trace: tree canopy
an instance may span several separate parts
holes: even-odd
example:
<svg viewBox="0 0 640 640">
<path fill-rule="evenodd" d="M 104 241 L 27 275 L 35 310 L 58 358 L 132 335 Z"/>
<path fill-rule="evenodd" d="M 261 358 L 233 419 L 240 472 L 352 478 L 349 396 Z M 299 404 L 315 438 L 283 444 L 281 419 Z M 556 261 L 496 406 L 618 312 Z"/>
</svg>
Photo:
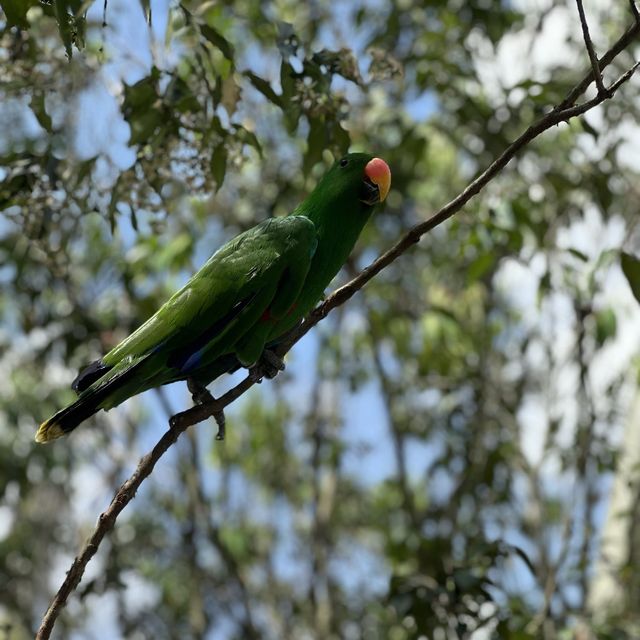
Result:
<svg viewBox="0 0 640 640">
<path fill-rule="evenodd" d="M 380 271 L 355 297 L 335 309 L 293 348 L 285 374 L 246 393 L 228 408 L 228 438 L 220 444 L 210 423 L 191 427 L 161 460 L 101 546 L 55 627 L 54 637 L 193 638 L 478 638 L 635 637 L 640 633 L 637 510 L 619 515 L 627 546 L 623 561 L 612 566 L 601 553 L 601 533 L 638 385 L 640 270 L 637 202 L 639 121 L 638 80 L 634 75 L 608 100 L 531 140 L 464 209 L 423 236 L 419 244 Z M 168 417 L 191 406 L 184 384 L 162 388 L 95 417 L 68 439 L 43 448 L 32 443 L 37 424 L 74 397 L 69 386 L 79 367 L 102 355 L 153 313 L 224 240 L 270 216 L 286 215 L 308 193 L 333 159 L 350 149 L 380 154 L 393 169 L 392 191 L 335 284 L 343 284 L 453 198 L 531 125 L 561 103 L 592 67 L 576 5 L 555 0 L 504 2 L 480 0 L 309 2 L 106 2 L 1 0 L 0 165 L 0 579 L 0 625 L 12 639 L 32 636 L 66 571 L 115 491 L 166 429 Z M 593 2 L 584 7 L 596 55 L 603 55 L 635 20 L 628 2 Z M 601 570 L 611 574 L 623 593 L 616 606 L 597 607 L 589 596 Z M 633 66 L 639 49 L 631 44 L 602 73 L 607 87 Z M 241 378 L 214 384 L 216 397 Z M 580 100 L 596 97 L 595 83 Z"/>
</svg>

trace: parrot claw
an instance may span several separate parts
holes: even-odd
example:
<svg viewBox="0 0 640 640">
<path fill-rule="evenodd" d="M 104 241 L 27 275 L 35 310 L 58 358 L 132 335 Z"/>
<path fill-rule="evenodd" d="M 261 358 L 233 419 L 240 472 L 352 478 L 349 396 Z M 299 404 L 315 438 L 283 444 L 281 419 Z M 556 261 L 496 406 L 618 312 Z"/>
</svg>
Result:
<svg viewBox="0 0 640 640">
<path fill-rule="evenodd" d="M 265 349 L 262 354 L 257 366 L 261 369 L 262 374 L 266 377 L 270 379 L 274 378 L 278 373 L 285 370 L 285 365 L 283 359 L 274 352 L 269 349 Z"/>
<path fill-rule="evenodd" d="M 249 368 L 250 375 L 255 383 L 260 384 L 264 378 L 272 379 L 280 372 L 285 370 L 285 365 L 283 359 L 270 350 L 265 349 L 259 360 L 256 364 Z"/>
<path fill-rule="evenodd" d="M 284 371 L 286 367 L 283 358 L 279 356 L 273 351 L 269 349 L 265 349 L 262 356 L 263 363 L 267 363 L 271 366 L 278 371 Z"/>
<path fill-rule="evenodd" d="M 201 384 L 192 378 L 187 378 L 187 385 L 190 393 L 195 404 L 203 404 L 206 402 L 213 402 L 214 399 L 211 393 Z"/>
<path fill-rule="evenodd" d="M 211 393 L 201 384 L 192 378 L 187 378 L 187 385 L 195 404 L 199 405 L 215 401 L 215 399 Z M 226 418 L 223 410 L 214 414 L 213 417 L 215 420 L 218 427 L 218 431 L 216 435 L 216 440 L 221 441 L 225 439 L 226 425 Z"/>
<path fill-rule="evenodd" d="M 226 419 L 225 415 L 223 411 L 220 412 L 213 415 L 214 418 L 217 424 L 218 428 L 217 435 L 216 433 L 215 439 L 218 441 L 222 441 L 225 439 L 226 427 Z"/>
</svg>

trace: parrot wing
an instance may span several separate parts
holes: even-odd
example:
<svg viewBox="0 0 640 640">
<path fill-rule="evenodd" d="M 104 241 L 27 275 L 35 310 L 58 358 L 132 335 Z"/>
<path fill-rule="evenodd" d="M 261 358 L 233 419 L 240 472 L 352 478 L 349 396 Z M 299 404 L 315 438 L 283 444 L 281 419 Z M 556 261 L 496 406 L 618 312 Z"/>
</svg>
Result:
<svg viewBox="0 0 640 640">
<path fill-rule="evenodd" d="M 317 242 L 315 226 L 304 216 L 288 216 L 281 218 L 272 218 L 241 234 L 220 248 L 195 275 L 137 330 L 108 353 L 102 360 L 106 365 L 113 366 L 125 358 L 142 356 L 152 351 L 160 350 L 177 358 L 179 352 L 192 354 L 215 341 L 220 342 L 223 336 L 228 336 L 232 329 L 248 317 L 260 317 L 272 302 L 277 302 L 279 289 L 293 288 L 292 303 L 303 285 Z M 232 338 L 227 346 L 234 346 Z"/>
</svg>

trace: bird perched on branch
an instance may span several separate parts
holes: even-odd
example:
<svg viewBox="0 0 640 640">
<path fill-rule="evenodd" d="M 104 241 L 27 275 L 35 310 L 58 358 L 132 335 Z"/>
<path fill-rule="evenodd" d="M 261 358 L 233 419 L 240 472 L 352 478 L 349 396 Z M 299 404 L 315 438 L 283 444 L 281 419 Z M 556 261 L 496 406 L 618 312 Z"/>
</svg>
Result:
<svg viewBox="0 0 640 640">
<path fill-rule="evenodd" d="M 141 326 L 102 358 L 82 370 L 71 386 L 78 394 L 78 399 L 41 424 L 35 438 L 37 442 L 47 442 L 71 432 L 83 421 L 101 409 L 107 410 L 148 389 L 181 380 L 187 380 L 196 401 L 208 393 L 205 387 L 217 377 L 240 367 L 255 368 L 259 375 L 274 376 L 284 365 L 269 349 L 296 326 L 321 298 L 326 287 L 346 261 L 374 207 L 386 199 L 391 179 L 389 167 L 382 159 L 358 152 L 345 156 L 334 164 L 307 198 L 288 216 L 269 219 L 242 233 L 221 247 L 190 280 Z"/>
</svg>

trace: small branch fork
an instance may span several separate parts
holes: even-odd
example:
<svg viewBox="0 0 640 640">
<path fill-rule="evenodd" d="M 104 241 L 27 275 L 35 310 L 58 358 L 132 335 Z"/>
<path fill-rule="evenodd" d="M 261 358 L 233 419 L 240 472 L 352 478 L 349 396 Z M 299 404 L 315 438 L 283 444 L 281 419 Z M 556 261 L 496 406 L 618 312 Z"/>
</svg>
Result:
<svg viewBox="0 0 640 640">
<path fill-rule="evenodd" d="M 586 48 L 589 56 L 594 76 L 596 86 L 598 91 L 598 95 L 605 95 L 609 98 L 611 95 L 611 89 L 607 89 L 605 88 L 599 63 L 590 35 L 588 25 L 585 14 L 582 0 L 576 0 L 581 25 Z"/>
<path fill-rule="evenodd" d="M 640 14 L 633 0 L 630 7 L 636 21 L 599 60 L 595 56 L 584 17 L 581 0 L 577 0 L 584 34 L 591 61 L 591 70 L 577 83 L 560 104 L 532 124 L 486 169 L 479 175 L 458 195 L 427 220 L 413 227 L 392 247 L 345 285 L 334 292 L 308 315 L 275 349 L 275 355 L 282 357 L 314 326 L 328 315 L 330 311 L 346 302 L 370 280 L 397 259 L 420 240 L 422 236 L 457 213 L 496 176 L 520 150 L 544 132 L 562 122 L 581 115 L 610 98 L 633 74 L 640 64 L 636 63 L 606 89 L 601 73 L 640 33 Z M 261 380 L 251 371 L 246 378 L 218 399 L 214 399 L 209 393 L 203 394 L 202 389 L 190 383 L 189 387 L 197 405 L 172 417 L 169 428 L 150 452 L 141 459 L 133 475 L 121 485 L 108 508 L 101 514 L 93 533 L 73 563 L 44 617 L 35 640 L 45 640 L 50 637 L 53 627 L 68 598 L 78 585 L 89 561 L 95 554 L 104 537 L 114 526 L 118 516 L 135 495 L 142 482 L 151 474 L 157 462 L 187 428 L 208 418 L 222 415 L 225 408 Z M 594 80 L 598 89 L 596 97 L 581 104 L 574 104 Z"/>
</svg>

